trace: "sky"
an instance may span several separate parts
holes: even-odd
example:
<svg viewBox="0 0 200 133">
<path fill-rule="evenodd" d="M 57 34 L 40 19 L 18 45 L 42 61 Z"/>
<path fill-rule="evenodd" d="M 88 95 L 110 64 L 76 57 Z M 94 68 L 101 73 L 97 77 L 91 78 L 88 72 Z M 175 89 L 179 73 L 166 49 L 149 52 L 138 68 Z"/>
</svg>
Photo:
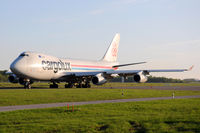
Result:
<svg viewBox="0 0 200 133">
<path fill-rule="evenodd" d="M 97 60 L 101 59 L 115 34 L 120 33 L 121 37 L 119 49 L 118 60 L 120 64 L 124 63 L 128 63 L 146 61 L 146 64 L 125 67 L 122 69 L 157 69 L 188 68 L 194 64 L 194 68 L 191 72 L 177 73 L 162 73 L 156 74 L 152 73 L 153 76 L 163 76 L 182 79 L 189 78 L 193 78 L 200 79 L 200 13 L 200 0 L 0 0 L 0 45 L 1 49 L 0 56 L 0 70 L 8 70 L 11 62 L 23 51 L 30 51 L 39 52 L 52 55 L 57 57 L 66 58 Z"/>
</svg>

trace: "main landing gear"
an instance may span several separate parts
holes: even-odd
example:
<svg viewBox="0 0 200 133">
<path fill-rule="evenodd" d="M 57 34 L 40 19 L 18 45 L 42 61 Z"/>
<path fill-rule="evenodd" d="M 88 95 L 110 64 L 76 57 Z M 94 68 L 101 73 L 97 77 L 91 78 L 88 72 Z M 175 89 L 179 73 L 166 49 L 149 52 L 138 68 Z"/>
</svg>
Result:
<svg viewBox="0 0 200 133">
<path fill-rule="evenodd" d="M 73 88 L 74 84 L 74 83 L 69 82 L 68 84 L 65 84 L 65 88 Z"/>
<path fill-rule="evenodd" d="M 29 79 L 28 79 L 24 78 L 26 79 L 20 78 L 19 81 L 20 84 L 25 86 L 23 87 L 26 89 L 31 89 L 31 84 L 34 82 Z"/>
<path fill-rule="evenodd" d="M 58 88 L 58 83 L 57 85 L 54 81 L 53 84 L 50 84 L 50 88 Z"/>
<path fill-rule="evenodd" d="M 91 86 L 89 82 L 87 82 L 81 83 L 83 82 L 77 83 L 73 83 L 69 82 L 68 84 L 65 84 L 65 88 L 74 88 L 72 87 L 81 88 L 91 88 Z"/>
<path fill-rule="evenodd" d="M 89 82 L 85 82 L 87 83 L 80 83 L 75 87 L 80 88 L 91 88 L 91 86 Z"/>
<path fill-rule="evenodd" d="M 91 88 L 90 82 L 81 82 L 77 83 L 69 82 L 66 84 L 65 83 L 65 88 L 74 88 L 72 87 L 81 88 Z M 52 85 L 51 83 L 49 87 L 52 88 L 58 88 L 58 84 L 56 82 L 52 82 Z"/>
</svg>

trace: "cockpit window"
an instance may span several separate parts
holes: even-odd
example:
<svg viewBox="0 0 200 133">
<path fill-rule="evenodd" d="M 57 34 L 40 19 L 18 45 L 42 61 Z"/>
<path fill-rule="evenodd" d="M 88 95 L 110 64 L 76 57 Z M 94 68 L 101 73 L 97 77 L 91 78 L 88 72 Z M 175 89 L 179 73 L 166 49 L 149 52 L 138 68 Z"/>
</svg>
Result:
<svg viewBox="0 0 200 133">
<path fill-rule="evenodd" d="M 22 57 L 23 56 L 30 56 L 28 54 L 24 53 L 23 53 L 19 55 Z"/>
</svg>

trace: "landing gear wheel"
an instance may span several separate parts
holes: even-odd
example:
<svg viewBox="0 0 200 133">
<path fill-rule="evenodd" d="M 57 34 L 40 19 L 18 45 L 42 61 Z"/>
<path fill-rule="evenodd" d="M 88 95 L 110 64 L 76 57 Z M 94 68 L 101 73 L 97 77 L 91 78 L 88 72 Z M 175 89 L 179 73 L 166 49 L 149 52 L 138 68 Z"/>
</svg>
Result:
<svg viewBox="0 0 200 133">
<path fill-rule="evenodd" d="M 50 84 L 50 88 L 58 88 L 58 84 L 54 83 L 52 84 Z"/>
<path fill-rule="evenodd" d="M 84 84 L 80 83 L 75 87 L 80 88 L 84 87 L 83 86 L 83 85 Z"/>
<path fill-rule="evenodd" d="M 84 84 L 83 83 L 82 88 L 87 88 L 87 84 Z"/>
<path fill-rule="evenodd" d="M 30 82 L 25 82 L 24 84 L 24 88 L 27 89 L 31 89 L 31 85 Z"/>
<path fill-rule="evenodd" d="M 65 88 L 73 88 L 74 84 L 73 86 L 73 83 L 67 83 L 69 84 L 65 84 Z"/>
<path fill-rule="evenodd" d="M 87 88 L 91 88 L 91 85 L 89 84 L 87 84 Z"/>
<path fill-rule="evenodd" d="M 30 89 L 31 89 L 31 85 L 29 84 L 27 88 Z"/>
<path fill-rule="evenodd" d="M 81 86 L 84 88 L 90 88 L 92 86 L 88 83 L 85 84 Z"/>
</svg>

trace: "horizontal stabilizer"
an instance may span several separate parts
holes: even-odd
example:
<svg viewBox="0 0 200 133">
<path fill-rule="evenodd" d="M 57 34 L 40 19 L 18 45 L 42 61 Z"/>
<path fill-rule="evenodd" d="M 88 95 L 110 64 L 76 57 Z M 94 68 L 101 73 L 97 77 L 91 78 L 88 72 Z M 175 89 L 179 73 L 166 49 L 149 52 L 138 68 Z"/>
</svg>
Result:
<svg viewBox="0 0 200 133">
<path fill-rule="evenodd" d="M 138 62 L 136 63 L 125 64 L 117 65 L 113 66 L 113 68 L 126 66 L 133 65 L 143 64 L 147 62 Z"/>
</svg>

